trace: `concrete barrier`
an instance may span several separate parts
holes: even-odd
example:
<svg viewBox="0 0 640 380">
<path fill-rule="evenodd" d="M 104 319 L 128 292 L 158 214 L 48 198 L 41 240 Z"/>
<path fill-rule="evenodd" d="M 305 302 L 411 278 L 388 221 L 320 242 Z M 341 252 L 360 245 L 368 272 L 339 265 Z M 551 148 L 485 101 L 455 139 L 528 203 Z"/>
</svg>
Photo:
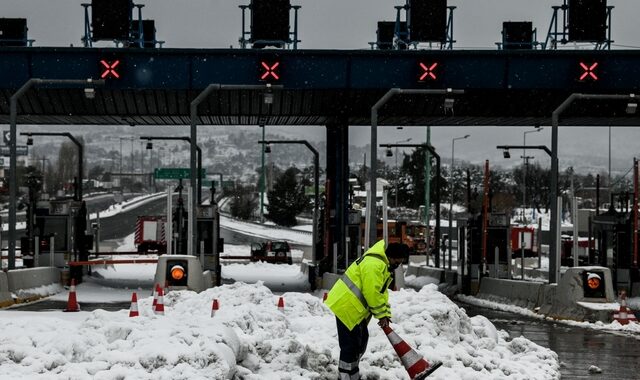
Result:
<svg viewBox="0 0 640 380">
<path fill-rule="evenodd" d="M 0 271 L 0 307 L 10 306 L 13 302 L 13 300 L 9 288 L 7 275 L 4 271 Z"/>
<path fill-rule="evenodd" d="M 516 280 L 498 279 L 487 277 L 482 278 L 479 292 L 477 297 L 503 303 L 507 303 L 530 309 L 551 318 L 560 319 L 567 319 L 579 321 L 597 321 L 610 322 L 612 313 L 617 307 L 614 296 L 612 279 L 610 269 L 603 267 L 575 267 L 568 269 L 562 276 L 558 284 L 548 284 Z M 604 296 L 597 298 L 585 298 L 584 281 L 585 273 L 598 272 L 603 274 L 605 287 Z"/>
<path fill-rule="evenodd" d="M 607 322 L 611 320 L 611 312 L 616 310 L 616 306 L 611 273 L 609 268 L 592 266 L 590 267 L 578 267 L 568 268 L 561 278 L 554 296 L 552 305 L 547 314 L 550 317 L 561 319 L 568 319 L 582 321 L 602 321 Z M 583 274 L 596 271 L 604 274 L 604 278 L 605 290 L 604 297 L 594 298 L 586 298 L 584 292 Z"/>
<path fill-rule="evenodd" d="M 498 279 L 487 277 L 482 277 L 480 284 L 480 290 L 476 297 L 499 302 L 505 302 L 529 309 L 534 309 L 539 306 L 541 292 L 543 292 L 544 284 L 540 283 L 521 281 L 516 280 Z"/>
<path fill-rule="evenodd" d="M 58 268 L 46 267 L 40 267 L 38 268 L 18 269 L 9 271 L 7 272 L 8 286 L 10 292 L 17 293 L 20 291 L 23 294 L 28 294 L 29 289 L 37 288 L 42 286 L 60 283 L 60 271 Z"/>
</svg>

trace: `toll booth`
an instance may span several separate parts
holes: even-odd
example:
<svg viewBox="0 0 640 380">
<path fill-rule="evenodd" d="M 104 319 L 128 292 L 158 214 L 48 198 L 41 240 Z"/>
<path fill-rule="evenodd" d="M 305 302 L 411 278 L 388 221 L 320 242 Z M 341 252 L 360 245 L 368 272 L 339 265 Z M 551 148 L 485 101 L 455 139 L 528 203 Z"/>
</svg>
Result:
<svg viewBox="0 0 640 380">
<path fill-rule="evenodd" d="M 209 270 L 215 274 L 214 285 L 221 285 L 221 267 L 219 257 L 224 248 L 224 240 L 220 237 L 219 210 L 217 204 L 212 205 L 204 205 L 198 206 L 196 210 L 197 228 L 197 246 L 195 249 L 196 255 L 202 259 L 202 266 L 204 271 Z"/>
<path fill-rule="evenodd" d="M 68 266 L 69 261 L 87 261 L 89 252 L 93 246 L 93 234 L 86 234 L 87 226 L 87 212 L 86 205 L 83 201 L 65 200 L 54 200 L 38 202 L 35 214 L 35 220 L 32 237 L 39 237 L 39 255 L 37 259 L 38 266 L 55 266 L 61 268 Z M 70 276 L 80 282 L 85 269 L 84 267 L 73 267 Z M 51 247 L 51 240 L 53 236 L 53 247 Z M 53 249 L 53 258 L 50 256 Z M 35 246 L 31 245 L 35 252 Z"/>
<path fill-rule="evenodd" d="M 464 246 L 460 253 L 460 259 L 464 268 L 464 273 L 461 273 L 463 286 L 467 294 L 475 294 L 478 290 L 481 277 L 488 275 L 504 278 L 508 278 L 510 257 L 509 241 L 510 237 L 508 214 L 500 213 L 490 213 L 488 219 L 486 249 L 486 255 L 483 251 L 482 214 L 473 215 L 467 220 L 466 225 L 461 226 L 460 241 L 465 241 Z M 459 249 L 461 245 L 459 241 Z"/>
<path fill-rule="evenodd" d="M 612 277 L 613 286 L 616 291 L 625 289 L 629 292 L 633 292 L 634 284 L 640 283 L 640 276 L 638 272 L 638 268 L 633 268 L 633 212 L 618 212 L 612 207 L 606 212 L 594 217 L 592 223 L 594 236 L 597 242 L 597 249 L 592 250 L 589 256 L 590 264 L 597 265 L 610 268 Z"/>
<path fill-rule="evenodd" d="M 510 228 L 510 219 L 508 215 L 504 213 L 490 213 L 488 218 L 487 239 L 486 248 L 487 250 L 486 255 L 489 273 L 492 277 L 501 278 L 510 278 L 510 242 L 511 237 Z"/>
</svg>

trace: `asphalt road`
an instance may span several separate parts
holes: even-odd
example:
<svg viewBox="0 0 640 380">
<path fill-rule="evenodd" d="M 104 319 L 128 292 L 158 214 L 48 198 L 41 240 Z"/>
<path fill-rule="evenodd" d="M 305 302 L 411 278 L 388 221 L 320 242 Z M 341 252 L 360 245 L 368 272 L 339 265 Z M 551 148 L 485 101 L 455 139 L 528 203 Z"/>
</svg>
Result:
<svg viewBox="0 0 640 380">
<path fill-rule="evenodd" d="M 129 235 L 135 231 L 135 226 L 138 215 L 162 215 L 166 214 L 166 205 L 167 201 L 165 197 L 161 197 L 158 199 L 152 200 L 129 211 L 126 210 L 108 218 L 101 218 L 100 225 L 100 241 L 107 240 L 121 239 Z"/>
<path fill-rule="evenodd" d="M 522 336 L 542 346 L 550 348 L 558 354 L 561 365 L 561 373 L 562 379 L 583 379 L 632 380 L 640 379 L 640 337 L 608 333 L 525 317 L 511 313 L 487 309 L 467 304 L 459 303 L 466 311 L 469 316 L 481 314 L 491 320 L 497 328 L 509 332 L 511 338 Z M 602 373 L 589 373 L 589 369 L 592 364 L 602 369 Z"/>
</svg>

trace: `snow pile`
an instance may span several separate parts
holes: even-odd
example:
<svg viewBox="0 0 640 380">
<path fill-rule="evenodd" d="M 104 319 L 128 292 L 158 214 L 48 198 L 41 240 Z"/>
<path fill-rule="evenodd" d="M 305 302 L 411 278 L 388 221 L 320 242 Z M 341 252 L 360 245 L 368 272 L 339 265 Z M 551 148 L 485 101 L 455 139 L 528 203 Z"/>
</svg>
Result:
<svg viewBox="0 0 640 380">
<path fill-rule="evenodd" d="M 151 297 L 139 299 L 140 318 L 128 318 L 127 311 L 66 314 L 56 313 L 34 317 L 30 313 L 16 319 L 17 312 L 0 313 L 0 356 L 1 378 L 32 378 L 38 374 L 47 379 L 223 379 L 229 376 L 248 380 L 269 379 L 336 379 L 339 353 L 334 316 L 323 304 L 320 297 L 303 293 L 284 293 L 285 311 L 277 310 L 278 297 L 262 284 L 249 285 L 237 283 L 207 290 L 199 294 L 187 291 L 174 291 L 165 296 L 165 317 L 151 314 Z M 445 364 L 429 378 L 438 379 L 559 379 L 559 362 L 556 354 L 521 337 L 506 342 L 507 334 L 499 331 L 484 317 L 468 318 L 465 312 L 437 291 L 433 284 L 419 291 L 405 290 L 391 294 L 395 331 L 430 362 L 441 361 Z M 408 379 L 407 375 L 382 330 L 372 321 L 368 349 L 361 362 L 362 377 L 372 379 Z M 213 298 L 219 299 L 220 307 L 214 318 L 209 318 Z"/>
</svg>

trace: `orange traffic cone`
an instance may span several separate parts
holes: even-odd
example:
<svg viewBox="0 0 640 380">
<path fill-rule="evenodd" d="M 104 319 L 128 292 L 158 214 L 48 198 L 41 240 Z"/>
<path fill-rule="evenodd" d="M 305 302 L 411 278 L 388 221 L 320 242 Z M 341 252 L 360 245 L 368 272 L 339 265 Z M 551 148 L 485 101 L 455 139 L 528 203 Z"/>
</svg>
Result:
<svg viewBox="0 0 640 380">
<path fill-rule="evenodd" d="M 432 366 L 419 354 L 414 350 L 396 333 L 387 325 L 383 330 L 397 354 L 400 358 L 402 363 L 409 375 L 411 379 L 420 380 L 425 378 L 443 364 L 441 363 L 436 363 Z"/>
<path fill-rule="evenodd" d="M 282 296 L 279 297 L 278 305 L 277 306 L 279 311 L 284 312 L 284 300 Z"/>
<path fill-rule="evenodd" d="M 157 300 L 158 294 L 159 284 L 156 283 L 154 288 L 153 295 L 153 299 L 152 308 L 155 313 L 156 306 L 157 304 Z"/>
<path fill-rule="evenodd" d="M 135 317 L 139 316 L 139 313 L 137 303 L 137 294 L 134 292 L 133 291 L 131 302 L 129 317 Z"/>
<path fill-rule="evenodd" d="M 323 297 L 323 302 L 325 302 L 327 300 L 328 294 L 327 292 L 324 292 Z"/>
<path fill-rule="evenodd" d="M 159 287 L 158 292 L 157 303 L 154 311 L 156 315 L 164 315 L 163 293 L 163 289 Z"/>
<path fill-rule="evenodd" d="M 621 324 L 624 325 L 628 324 L 630 322 L 637 322 L 635 315 L 631 309 L 627 307 L 626 300 L 626 292 L 622 291 L 620 293 L 620 307 L 618 313 L 614 314 L 613 318 Z"/>
<path fill-rule="evenodd" d="M 80 311 L 80 309 L 77 301 L 76 294 L 75 279 L 71 279 L 70 291 L 69 292 L 67 307 L 64 311 L 65 312 L 76 312 Z"/>
<path fill-rule="evenodd" d="M 216 313 L 219 309 L 219 303 L 217 299 L 214 299 L 212 303 L 211 317 L 214 317 Z"/>
</svg>

